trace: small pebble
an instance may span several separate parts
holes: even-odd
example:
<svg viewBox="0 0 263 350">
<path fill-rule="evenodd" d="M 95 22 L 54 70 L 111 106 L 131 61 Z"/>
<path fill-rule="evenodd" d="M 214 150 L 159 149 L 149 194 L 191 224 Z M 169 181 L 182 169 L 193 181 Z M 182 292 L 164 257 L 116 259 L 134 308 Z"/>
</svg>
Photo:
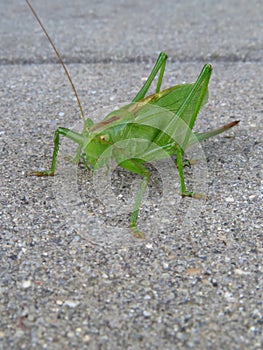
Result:
<svg viewBox="0 0 263 350">
<path fill-rule="evenodd" d="M 164 262 L 163 261 L 163 265 L 162 263 L 164 269 L 168 269 L 169 268 L 169 264 Z"/>
<path fill-rule="evenodd" d="M 232 197 L 226 197 L 225 200 L 227 202 L 234 202 L 234 198 Z"/>
<path fill-rule="evenodd" d="M 143 311 L 143 315 L 147 318 L 151 316 L 151 313 L 145 310 Z"/>
<path fill-rule="evenodd" d="M 21 286 L 22 286 L 23 289 L 27 289 L 27 288 L 31 287 L 31 281 L 30 280 L 27 280 L 23 281 Z"/>
<path fill-rule="evenodd" d="M 64 302 L 64 306 L 69 306 L 70 308 L 74 308 L 79 305 L 79 302 L 77 302 L 73 300 L 67 300 Z"/>
<path fill-rule="evenodd" d="M 151 243 L 147 243 L 145 247 L 148 249 L 152 250 L 153 249 L 153 245 Z"/>
<path fill-rule="evenodd" d="M 240 275 L 249 275 L 250 273 L 251 272 L 240 270 L 242 269 L 236 269 L 234 270 L 235 274 Z"/>
<path fill-rule="evenodd" d="M 83 338 L 84 343 L 85 342 L 89 342 L 90 341 L 90 337 L 87 333 Z"/>
<path fill-rule="evenodd" d="M 74 332 L 70 331 L 67 333 L 67 337 L 69 338 L 73 338 L 75 336 Z"/>
</svg>

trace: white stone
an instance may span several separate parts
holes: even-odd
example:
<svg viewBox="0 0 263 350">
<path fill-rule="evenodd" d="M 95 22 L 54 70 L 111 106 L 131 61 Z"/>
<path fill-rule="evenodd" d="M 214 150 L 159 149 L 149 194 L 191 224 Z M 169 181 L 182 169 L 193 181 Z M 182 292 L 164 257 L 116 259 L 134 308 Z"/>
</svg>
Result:
<svg viewBox="0 0 263 350">
<path fill-rule="evenodd" d="M 24 281 L 23 281 L 21 285 L 23 289 L 27 289 L 27 288 L 31 287 L 31 281 L 30 280 L 26 280 Z"/>
</svg>

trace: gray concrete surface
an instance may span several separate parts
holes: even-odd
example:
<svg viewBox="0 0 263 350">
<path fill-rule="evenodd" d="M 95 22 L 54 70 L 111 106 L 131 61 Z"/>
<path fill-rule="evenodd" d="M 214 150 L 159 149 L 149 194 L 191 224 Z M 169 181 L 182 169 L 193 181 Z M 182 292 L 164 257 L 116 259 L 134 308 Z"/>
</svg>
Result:
<svg viewBox="0 0 263 350">
<path fill-rule="evenodd" d="M 1 36 L 0 66 L 1 88 L 1 224 L 0 349 L 263 349 L 262 202 L 262 75 L 262 38 L 263 9 L 262 1 L 148 1 L 32 1 L 55 43 L 65 58 L 87 114 L 99 108 L 130 100 L 139 89 L 160 51 L 165 51 L 170 55 L 164 80 L 164 87 L 194 80 L 205 62 L 213 63 L 214 70 L 210 86 L 209 102 L 198 118 L 197 130 L 206 130 L 237 119 L 241 120 L 239 125 L 227 133 L 202 144 L 207 177 L 201 179 L 209 197 L 207 201 L 182 200 L 175 196 L 174 202 L 157 204 L 168 184 L 163 180 L 163 192 L 154 191 L 145 199 L 138 225 L 146 234 L 145 240 L 134 240 L 127 227 L 127 215 L 114 218 L 117 210 L 108 211 L 107 206 L 96 205 L 96 201 L 104 200 L 104 194 L 90 193 L 85 183 L 92 182 L 80 168 L 71 182 L 67 183 L 70 177 L 63 167 L 67 162 L 61 154 L 58 174 L 53 178 L 36 178 L 28 175 L 32 169 L 45 168 L 50 164 L 53 134 L 57 126 L 73 127 L 80 119 L 72 91 L 47 42 L 24 1 L 1 1 Z M 75 213 L 66 203 L 72 192 L 80 204 Z M 85 201 L 86 221 L 79 215 Z M 197 162 L 187 173 L 191 180 Z"/>
</svg>

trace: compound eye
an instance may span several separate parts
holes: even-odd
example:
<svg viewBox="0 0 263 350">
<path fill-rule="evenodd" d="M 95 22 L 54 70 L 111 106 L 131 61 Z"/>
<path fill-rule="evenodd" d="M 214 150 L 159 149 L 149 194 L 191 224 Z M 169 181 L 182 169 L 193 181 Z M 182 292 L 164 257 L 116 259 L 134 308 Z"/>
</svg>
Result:
<svg viewBox="0 0 263 350">
<path fill-rule="evenodd" d="M 107 141 L 108 137 L 108 135 L 101 135 L 100 138 L 102 141 Z"/>
</svg>

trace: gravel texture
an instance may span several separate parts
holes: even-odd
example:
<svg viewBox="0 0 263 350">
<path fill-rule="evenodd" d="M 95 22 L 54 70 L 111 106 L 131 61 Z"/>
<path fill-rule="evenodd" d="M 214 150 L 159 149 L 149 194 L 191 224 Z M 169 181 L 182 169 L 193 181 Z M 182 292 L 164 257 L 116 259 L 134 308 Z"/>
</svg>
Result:
<svg viewBox="0 0 263 350">
<path fill-rule="evenodd" d="M 78 128 L 81 124 L 74 96 L 44 37 L 24 2 L 1 1 L 1 47 L 0 58 L 1 100 L 0 138 L 1 146 L 1 176 L 0 209 L 1 220 L 0 349 L 200 349 L 263 349 L 263 248 L 262 244 L 263 154 L 262 35 L 263 9 L 261 1 L 163 1 L 83 1 L 31 1 L 66 61 L 87 114 L 99 121 L 104 106 L 114 106 L 132 99 L 149 73 L 159 51 L 167 51 L 170 57 L 164 79 L 164 87 L 195 80 L 205 62 L 213 63 L 214 70 L 210 85 L 210 97 L 196 124 L 198 130 L 206 130 L 239 119 L 241 124 L 226 133 L 203 143 L 197 157 L 203 160 L 202 176 L 197 172 L 198 162 L 185 170 L 189 185 L 196 182 L 209 197 L 206 201 L 183 200 L 177 195 L 178 187 L 172 192 L 172 183 L 178 184 L 176 171 L 170 175 L 169 166 L 159 167 L 144 200 L 138 223 L 146 238 L 142 240 L 133 238 L 128 228 L 128 216 L 124 205 L 139 184 L 136 178 L 124 172 L 113 171 L 111 187 L 119 197 L 112 201 L 103 190 L 110 184 L 106 174 L 94 177 L 86 174 L 83 167 L 75 167 L 64 158 L 72 151 L 72 144 L 62 141 L 57 175 L 53 178 L 40 178 L 29 176 L 31 170 L 45 168 L 50 165 L 54 130 L 59 126 Z"/>
</svg>

